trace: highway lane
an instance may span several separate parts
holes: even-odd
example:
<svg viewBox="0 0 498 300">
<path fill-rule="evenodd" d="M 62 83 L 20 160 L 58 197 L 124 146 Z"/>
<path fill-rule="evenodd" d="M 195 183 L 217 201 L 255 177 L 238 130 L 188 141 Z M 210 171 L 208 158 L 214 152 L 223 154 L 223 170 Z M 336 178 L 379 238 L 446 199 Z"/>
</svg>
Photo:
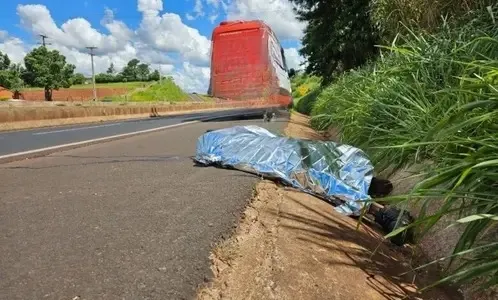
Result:
<svg viewBox="0 0 498 300">
<path fill-rule="evenodd" d="M 46 156 L 32 159 L 0 164 L 0 254 L 0 299 L 194 299 L 197 287 L 211 277 L 209 253 L 213 244 L 220 238 L 229 234 L 251 195 L 252 188 L 259 179 L 247 173 L 211 167 L 195 167 L 191 158 L 195 153 L 197 138 L 207 130 L 246 124 L 256 124 L 281 133 L 286 121 L 263 123 L 261 119 L 237 121 L 219 121 L 203 122 L 50 154 Z"/>
<path fill-rule="evenodd" d="M 61 145 L 96 139 L 146 130 L 192 121 L 218 117 L 234 114 L 262 114 L 265 109 L 238 109 L 234 110 L 200 113 L 195 113 L 182 115 L 120 121 L 104 122 L 95 124 L 75 125 L 63 126 L 6 132 L 0 132 L 0 156 Z"/>
</svg>

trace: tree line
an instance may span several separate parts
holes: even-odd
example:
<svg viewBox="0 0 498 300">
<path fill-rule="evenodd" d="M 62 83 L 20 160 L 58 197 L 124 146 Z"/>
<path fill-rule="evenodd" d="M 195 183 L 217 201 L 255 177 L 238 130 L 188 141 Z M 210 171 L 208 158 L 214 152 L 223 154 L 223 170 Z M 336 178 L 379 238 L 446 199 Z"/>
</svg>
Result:
<svg viewBox="0 0 498 300">
<path fill-rule="evenodd" d="M 145 63 L 140 63 L 139 59 L 131 59 L 127 64 L 122 70 L 121 72 L 117 73 L 113 62 L 109 67 L 106 73 L 101 73 L 96 75 L 96 82 L 99 83 L 126 82 L 135 81 L 156 81 L 160 80 L 160 74 L 158 70 L 151 71 L 149 65 Z"/>
<path fill-rule="evenodd" d="M 421 0 L 417 1 L 377 0 L 353 0 L 349 1 L 329 0 L 289 0 L 294 4 L 298 19 L 307 23 L 301 42 L 302 46 L 299 52 L 307 61 L 306 73 L 316 75 L 322 78 L 322 85 L 328 85 L 346 71 L 357 68 L 377 59 L 380 54 L 380 45 L 388 45 L 397 40 L 401 39 L 403 35 L 410 36 L 412 33 L 408 26 L 427 32 L 434 32 L 443 24 L 450 23 L 460 20 L 459 16 L 463 16 L 476 9 L 489 8 L 496 4 L 496 0 L 478 0 L 474 1 L 456 0 L 454 5 L 448 5 L 446 1 Z M 291 70 L 290 77 L 295 75 L 295 71 Z M 432 13 L 426 11 L 429 6 Z"/>
<path fill-rule="evenodd" d="M 88 80 L 83 74 L 74 72 L 76 68 L 75 65 L 67 63 L 65 56 L 61 54 L 56 50 L 50 50 L 43 46 L 35 48 L 24 57 L 24 67 L 21 63 L 16 64 L 11 61 L 7 54 L 0 52 L 0 85 L 12 91 L 18 95 L 24 87 L 39 87 L 44 89 L 45 100 L 51 101 L 53 90 L 57 90 L 61 88 L 68 88 L 73 85 L 78 84 L 83 84 Z M 106 73 L 97 74 L 95 77 L 96 83 L 132 82 L 130 81 L 156 81 L 160 80 L 160 74 L 158 70 L 151 70 L 148 64 L 142 63 L 137 59 L 132 59 L 128 63 L 120 72 L 116 71 L 114 64 L 111 64 Z"/>
</svg>

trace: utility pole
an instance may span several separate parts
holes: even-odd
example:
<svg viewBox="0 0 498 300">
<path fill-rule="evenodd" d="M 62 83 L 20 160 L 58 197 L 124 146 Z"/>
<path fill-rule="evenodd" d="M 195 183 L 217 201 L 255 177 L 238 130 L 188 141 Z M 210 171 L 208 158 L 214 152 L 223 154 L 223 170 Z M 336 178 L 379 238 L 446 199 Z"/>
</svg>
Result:
<svg viewBox="0 0 498 300">
<path fill-rule="evenodd" d="M 46 45 L 50 45 L 50 43 L 46 43 L 46 42 L 45 40 L 49 37 L 47 36 L 42 34 L 38 35 L 42 38 L 42 42 L 41 44 L 45 47 Z"/>
<path fill-rule="evenodd" d="M 97 99 L 96 85 L 95 78 L 94 65 L 94 61 L 93 56 L 94 58 L 94 52 L 93 52 L 97 47 L 92 46 L 90 47 L 85 47 L 90 50 L 91 62 L 92 68 L 92 72 L 93 90 L 93 101 L 96 101 Z"/>
</svg>

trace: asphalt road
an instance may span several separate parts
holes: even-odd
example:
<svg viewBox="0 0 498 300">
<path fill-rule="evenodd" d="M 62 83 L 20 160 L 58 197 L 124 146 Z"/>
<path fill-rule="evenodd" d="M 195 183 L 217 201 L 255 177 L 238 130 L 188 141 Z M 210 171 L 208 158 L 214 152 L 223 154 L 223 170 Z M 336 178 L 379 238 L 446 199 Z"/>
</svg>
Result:
<svg viewBox="0 0 498 300">
<path fill-rule="evenodd" d="M 75 125 L 15 131 L 0 133 L 0 156 L 5 155 L 66 144 L 95 139 L 145 130 L 208 118 L 218 117 L 230 114 L 238 114 L 242 113 L 246 114 L 263 113 L 265 109 L 237 109 L 235 110 L 189 114 L 165 117 L 106 122 L 95 124 Z"/>
<path fill-rule="evenodd" d="M 273 130 L 281 131 L 285 122 L 264 123 L 259 120 L 203 122 L 51 154 L 47 156 L 0 165 L 0 299 L 190 299 L 195 296 L 197 287 L 211 276 L 209 256 L 213 243 L 230 233 L 251 195 L 252 188 L 258 179 L 247 173 L 210 167 L 195 167 L 191 159 L 194 154 L 197 138 L 207 130 L 242 124 L 258 124 Z"/>
</svg>

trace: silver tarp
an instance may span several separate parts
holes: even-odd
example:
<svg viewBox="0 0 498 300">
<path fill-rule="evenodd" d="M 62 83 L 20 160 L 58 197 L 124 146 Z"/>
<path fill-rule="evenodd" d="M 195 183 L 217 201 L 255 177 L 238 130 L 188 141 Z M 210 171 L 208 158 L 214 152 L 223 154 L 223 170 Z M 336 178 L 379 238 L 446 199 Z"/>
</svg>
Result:
<svg viewBox="0 0 498 300">
<path fill-rule="evenodd" d="M 290 185 L 305 192 L 319 196 L 333 203 L 337 203 L 337 199 L 342 200 L 335 210 L 347 215 L 359 215 L 365 201 L 370 199 L 368 191 L 373 174 L 373 166 L 364 153 L 360 149 L 347 145 L 338 144 L 330 141 L 320 141 L 296 139 L 276 135 L 265 129 L 258 126 L 236 126 L 229 128 L 207 132 L 198 138 L 195 160 L 200 164 L 209 165 L 213 164 L 225 167 L 229 167 L 281 180 Z"/>
</svg>

